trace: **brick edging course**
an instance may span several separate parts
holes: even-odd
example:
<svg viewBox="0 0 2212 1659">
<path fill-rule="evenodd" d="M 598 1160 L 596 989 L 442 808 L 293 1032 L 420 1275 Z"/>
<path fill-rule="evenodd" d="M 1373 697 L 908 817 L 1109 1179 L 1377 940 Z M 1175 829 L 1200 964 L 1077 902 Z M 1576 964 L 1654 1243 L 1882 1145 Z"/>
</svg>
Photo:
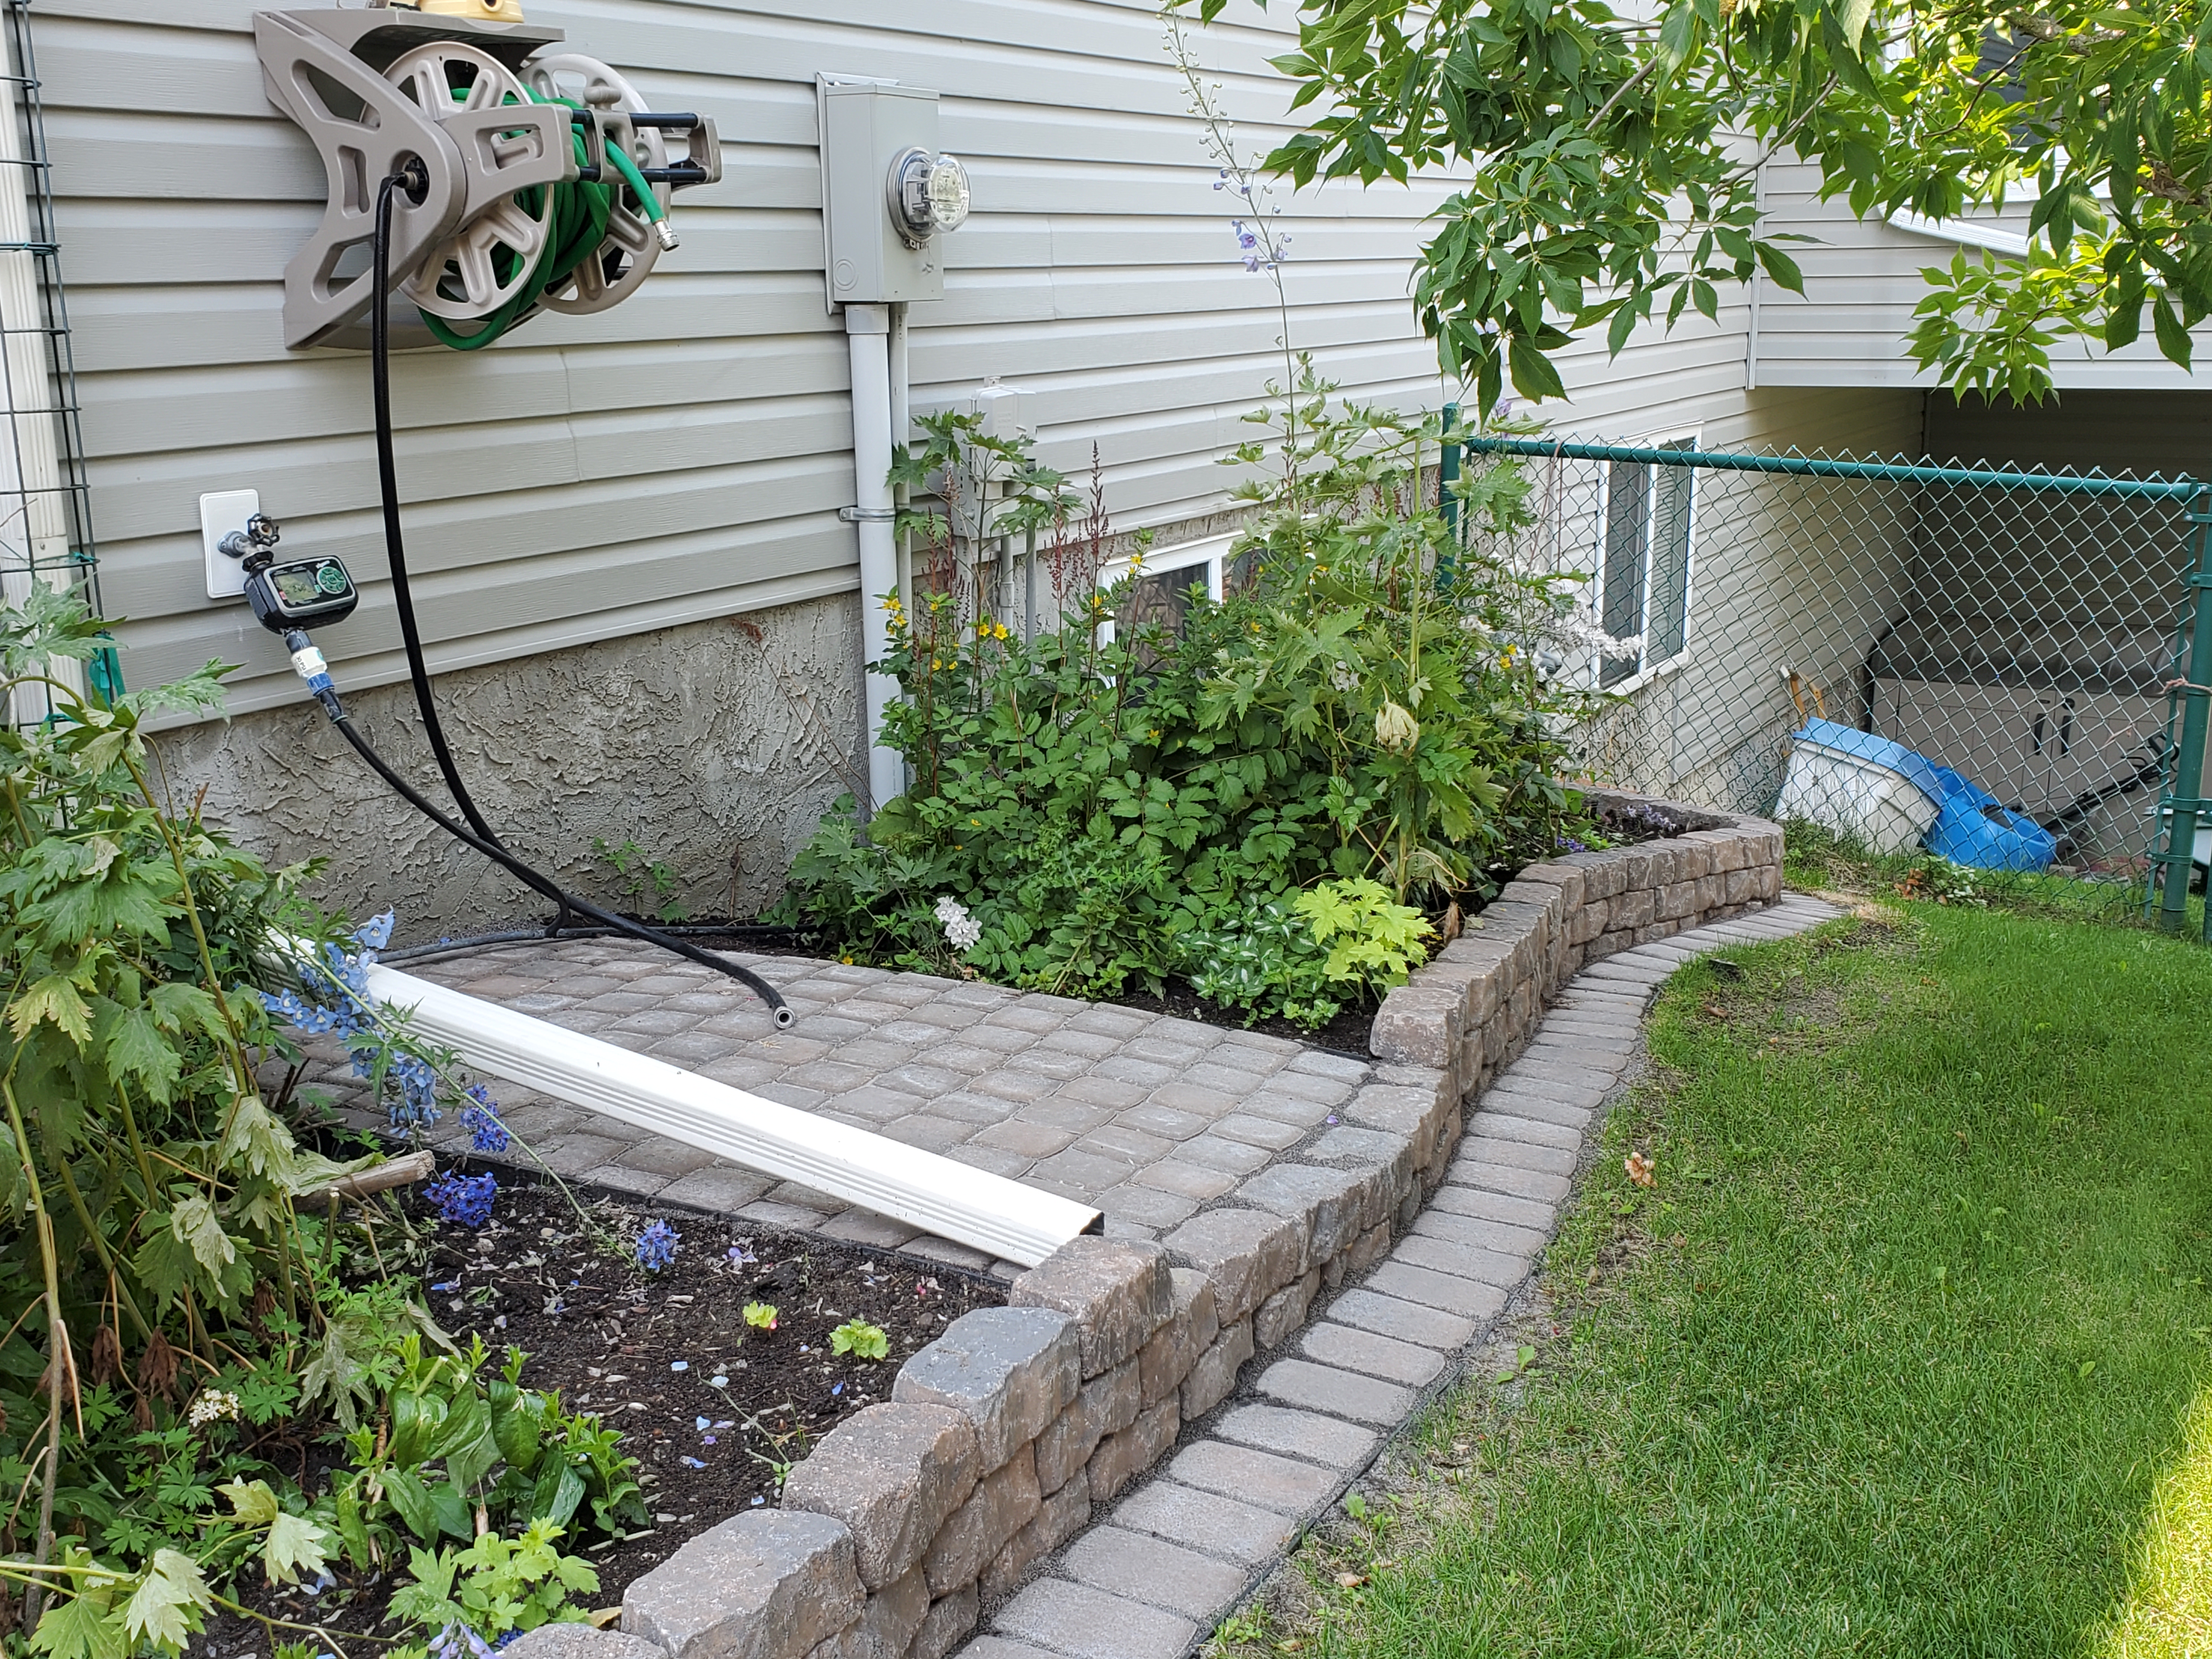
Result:
<svg viewBox="0 0 2212 1659">
<path fill-rule="evenodd" d="M 1374 1022 L 1370 1047 L 1380 1060 L 1443 1071 L 1462 1100 L 1470 1099 L 1521 1047 L 1559 988 L 1585 967 L 1626 950 L 1747 913 L 1778 899 L 1782 890 L 1783 831 L 1762 817 L 1712 813 L 1681 805 L 1589 788 L 1584 799 L 1605 807 L 1656 806 L 1697 827 L 1684 835 L 1622 848 L 1581 852 L 1523 868 L 1465 933 L 1385 998 Z"/>
<path fill-rule="evenodd" d="M 744 1511 L 691 1540 L 624 1595 L 621 1635 L 533 1632 L 514 1659 L 640 1659 L 638 1638 L 665 1659 L 945 1659 L 1000 1599 L 1176 1446 L 1179 1431 L 1231 1396 L 1249 1361 L 1298 1338 L 1317 1297 L 1365 1274 L 1369 1280 L 1259 1379 L 1270 1405 L 1237 1407 L 1238 1430 L 1187 1448 L 1175 1464 L 1212 1457 L 1218 1496 L 1197 1501 L 1194 1486 L 1155 1482 L 1117 1510 L 1115 1535 L 1180 1557 L 1185 1534 L 1204 1533 L 1211 1566 L 1158 1561 L 1207 1581 L 1190 1595 L 1225 1607 L 1221 1585 L 1271 1559 L 1284 1543 L 1281 1514 L 1326 1500 L 1310 1445 L 1272 1444 L 1276 1418 L 1313 1418 L 1346 1441 L 1323 1464 L 1361 1462 L 1443 1370 L 1432 1337 L 1492 1315 L 1532 1260 L 1533 1229 L 1475 1219 L 1425 1236 L 1415 1223 L 1455 1166 L 1467 1102 L 1527 1040 L 1547 1004 L 1584 963 L 1747 909 L 1780 894 L 1781 831 L 1773 824 L 1663 804 L 1699 828 L 1675 839 L 1564 858 L 1524 870 L 1465 935 L 1386 999 L 1374 1024 L 1375 1068 L 1340 1062 L 1368 1080 L 1294 1162 L 1272 1164 L 1157 1242 L 1080 1237 L 1013 1281 L 1007 1305 L 965 1314 L 901 1367 L 890 1398 L 837 1425 L 787 1477 L 780 1509 Z M 1063 1578 L 1039 1580 L 1008 1607 L 1048 1622 L 1111 1615 L 1137 1650 L 1182 1650 L 1190 1618 Z M 1579 1131 L 1533 1122 L 1526 1137 L 1482 1140 L 1495 1208 L 1559 1202 L 1574 1153 L 1549 1141 Z M 1425 1346 L 1396 1332 L 1410 1308 L 1425 1322 Z"/>
</svg>

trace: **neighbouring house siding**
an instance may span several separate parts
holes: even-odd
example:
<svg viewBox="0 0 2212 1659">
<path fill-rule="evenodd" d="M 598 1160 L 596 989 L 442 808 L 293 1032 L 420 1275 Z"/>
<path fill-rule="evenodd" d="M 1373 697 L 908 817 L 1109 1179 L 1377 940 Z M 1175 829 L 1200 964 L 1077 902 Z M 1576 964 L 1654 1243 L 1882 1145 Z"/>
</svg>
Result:
<svg viewBox="0 0 2212 1659">
<path fill-rule="evenodd" d="M 1820 200 L 1818 167 L 1793 158 L 1777 158 L 1764 168 L 1763 195 L 1767 234 L 1803 235 L 1812 240 L 1790 247 L 1805 277 L 1802 298 L 1762 276 L 1755 280 L 1757 317 L 1750 380 L 1757 386 L 1934 386 L 1934 372 L 1917 370 L 1904 342 L 1914 325 L 1914 309 L 1927 292 L 1923 269 L 1949 266 L 1961 246 L 1944 238 L 1905 231 L 1878 215 L 1857 220 L 1844 199 Z M 2146 318 L 2143 338 L 2117 354 L 2075 339 L 2052 347 L 2052 378 L 2062 389 L 2185 389 L 2195 384 L 2187 372 L 2163 359 L 2152 341 Z M 2027 230 L 2033 200 L 2023 198 L 2008 204 L 2005 213 L 1971 216 L 1968 223 L 2021 234 Z M 2212 326 L 2198 330 L 2199 353 L 2212 342 Z M 1984 258 L 1978 249 L 1966 248 L 1970 261 Z"/>
</svg>

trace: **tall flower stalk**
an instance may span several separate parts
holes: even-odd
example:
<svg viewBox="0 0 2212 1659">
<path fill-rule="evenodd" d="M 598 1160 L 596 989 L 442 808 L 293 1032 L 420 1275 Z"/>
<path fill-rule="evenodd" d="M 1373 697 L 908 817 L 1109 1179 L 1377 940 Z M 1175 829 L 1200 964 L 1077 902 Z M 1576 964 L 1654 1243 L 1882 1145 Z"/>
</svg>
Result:
<svg viewBox="0 0 2212 1659">
<path fill-rule="evenodd" d="M 1208 78 L 1197 57 L 1187 28 L 1182 0 L 1167 0 L 1162 9 L 1165 52 L 1185 83 L 1190 113 L 1200 122 L 1202 147 L 1219 167 L 1213 189 L 1231 194 L 1243 204 L 1243 214 L 1230 221 L 1241 261 L 1249 272 L 1264 273 L 1273 285 L 1279 320 L 1278 346 L 1285 362 L 1280 391 L 1285 409 L 1284 459 L 1285 484 L 1293 498 L 1297 495 L 1299 410 L 1297 405 L 1299 379 L 1290 323 L 1286 285 L 1283 273 L 1291 238 L 1277 223 L 1283 211 L 1261 170 L 1259 154 L 1239 148 L 1234 124 L 1222 106 L 1223 83 Z"/>
</svg>

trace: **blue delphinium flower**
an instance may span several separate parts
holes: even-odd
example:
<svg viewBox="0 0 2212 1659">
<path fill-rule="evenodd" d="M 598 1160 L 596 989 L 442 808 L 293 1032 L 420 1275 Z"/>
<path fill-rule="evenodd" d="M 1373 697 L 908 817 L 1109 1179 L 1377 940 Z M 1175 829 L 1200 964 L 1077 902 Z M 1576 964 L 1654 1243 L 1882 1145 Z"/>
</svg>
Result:
<svg viewBox="0 0 2212 1659">
<path fill-rule="evenodd" d="M 300 990 L 262 994 L 267 1011 L 307 1036 L 336 1036 L 349 1051 L 355 1076 L 374 1078 L 385 1045 L 379 1036 L 368 996 L 367 973 L 392 938 L 395 913 L 388 909 L 355 931 L 350 951 L 332 941 L 321 945 L 320 984 Z M 437 1079 L 429 1063 L 414 1056 L 393 1053 L 385 1061 L 385 1077 L 397 1085 L 397 1094 L 386 1101 L 388 1119 L 394 1128 L 434 1124 L 442 1115 L 436 1104 Z"/>
<path fill-rule="evenodd" d="M 455 1622 L 447 1625 L 441 1632 L 428 1644 L 432 1659 L 490 1659 L 495 1650 L 473 1628 L 464 1623 Z"/>
<path fill-rule="evenodd" d="M 680 1243 L 681 1235 L 665 1220 L 655 1219 L 640 1234 L 635 1245 L 636 1258 L 640 1265 L 650 1271 L 657 1272 L 669 1266 Z"/>
<path fill-rule="evenodd" d="M 480 1153 L 500 1153 L 507 1150 L 513 1137 L 498 1115 L 497 1103 L 492 1099 L 485 1085 L 477 1084 L 464 1091 L 474 1103 L 462 1109 L 459 1122 L 471 1132 L 471 1146 Z"/>
<path fill-rule="evenodd" d="M 424 1195 L 447 1223 L 473 1228 L 481 1226 L 490 1216 L 497 1189 L 496 1179 L 489 1172 L 474 1176 L 461 1176 L 448 1171 L 424 1187 Z"/>
<path fill-rule="evenodd" d="M 1262 267 L 1259 238 L 1243 220 L 1233 220 L 1231 224 L 1240 251 L 1240 256 L 1247 271 L 1257 271 Z"/>
</svg>

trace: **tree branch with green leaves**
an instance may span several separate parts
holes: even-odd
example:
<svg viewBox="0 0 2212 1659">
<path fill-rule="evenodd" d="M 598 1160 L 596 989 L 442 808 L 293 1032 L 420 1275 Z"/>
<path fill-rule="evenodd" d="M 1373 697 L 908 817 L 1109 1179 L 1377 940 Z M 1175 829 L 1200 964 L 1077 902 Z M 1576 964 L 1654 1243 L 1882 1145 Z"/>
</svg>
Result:
<svg viewBox="0 0 2212 1659">
<path fill-rule="evenodd" d="M 2076 3 L 2027 12 L 1984 0 L 1908 7 L 1893 0 L 1673 0 L 1652 19 L 1621 15 L 1599 0 L 1305 0 L 1297 51 L 1272 61 L 1297 83 L 1291 107 L 1316 112 L 1267 162 L 1300 185 L 1327 177 L 1408 182 L 1419 170 L 1457 170 L 1467 182 L 1437 210 L 1415 273 L 1414 301 L 1447 372 L 1472 380 L 1486 415 L 1510 387 L 1531 401 L 1563 395 L 1559 354 L 1601 325 L 1615 354 L 1640 322 L 1674 327 L 1689 310 L 1717 320 L 1722 293 L 1759 272 L 1802 294 L 1798 266 L 1760 219 L 1759 164 L 1786 151 L 1817 167 L 1822 191 L 1863 217 L 1907 210 L 1942 221 L 2033 198 L 2026 258 L 1961 258 L 1929 270 L 1908 349 L 1954 390 L 2038 400 L 2051 389 L 2051 353 L 2074 340 L 2117 351 L 2149 328 L 2164 356 L 2188 368 L 2191 327 L 2212 310 L 2212 8 L 2165 0 L 2125 8 Z M 1226 0 L 1191 0 L 1203 20 L 1218 15 Z"/>
</svg>

